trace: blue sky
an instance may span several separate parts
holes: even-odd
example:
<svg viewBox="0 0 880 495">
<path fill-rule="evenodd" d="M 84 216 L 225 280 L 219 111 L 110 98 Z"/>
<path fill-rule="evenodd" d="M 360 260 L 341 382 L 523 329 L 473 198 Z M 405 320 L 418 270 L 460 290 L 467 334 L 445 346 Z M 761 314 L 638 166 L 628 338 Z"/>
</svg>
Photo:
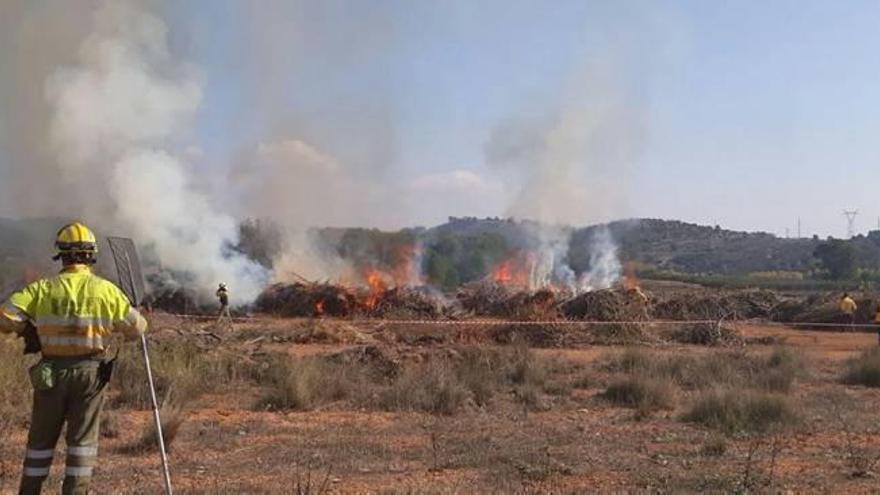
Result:
<svg viewBox="0 0 880 495">
<path fill-rule="evenodd" d="M 574 75 L 591 59 L 607 57 L 621 70 L 617 77 L 635 96 L 646 124 L 636 161 L 620 179 L 628 207 L 607 215 L 679 218 L 737 228 L 795 234 L 796 219 L 801 216 L 804 233 L 843 234 L 842 208 L 860 208 L 860 229 L 874 227 L 880 214 L 877 124 L 880 111 L 880 2 L 775 1 L 771 2 L 441 2 L 368 2 L 296 9 L 279 9 L 278 16 L 291 15 L 290 30 L 299 30 L 313 15 L 318 26 L 328 29 L 362 29 L 349 38 L 340 33 L 321 35 L 310 32 L 297 39 L 315 46 L 290 50 L 315 57 L 271 69 L 287 79 L 291 92 L 273 93 L 274 104 L 306 119 L 314 115 L 319 127 L 346 126 L 352 110 L 339 111 L 340 101 L 366 102 L 370 112 L 381 112 L 393 128 L 393 154 L 388 159 L 398 178 L 466 169 L 489 181 L 498 180 L 485 165 L 484 146 L 493 129 L 507 119 L 554 108 Z M 265 136 L 279 118 L 250 106 L 242 87 L 250 83 L 236 69 L 237 59 L 252 55 L 239 44 L 255 32 L 241 25 L 249 15 L 235 2 L 211 2 L 210 10 L 192 1 L 174 13 L 188 27 L 190 58 L 204 70 L 208 87 L 199 125 L 205 149 L 218 159 Z M 345 57 L 346 50 L 358 51 L 359 34 L 368 37 L 363 53 Z M 364 22 L 381 24 L 381 28 L 356 26 L 365 9 L 372 12 Z M 499 214 L 504 214 L 503 200 L 489 201 Z M 321 48 L 330 44 L 330 58 L 322 59 Z"/>
<path fill-rule="evenodd" d="M 205 89 L 191 141 L 205 153 L 198 164 L 221 177 L 262 143 L 299 138 L 337 159 L 358 176 L 395 185 L 407 204 L 389 221 L 374 224 L 437 223 L 449 215 L 506 215 L 517 183 L 487 163 L 485 148 L 496 129 L 512 121 L 538 122 L 564 111 L 581 86 L 593 84 L 582 73 L 597 64 L 609 70 L 638 132 L 624 138 L 632 152 L 627 163 L 604 164 L 586 156 L 577 177 L 589 194 L 614 200 L 583 215 L 583 222 L 628 217 L 674 218 L 732 228 L 794 234 L 800 216 L 804 234 L 844 235 L 843 208 L 858 208 L 858 230 L 876 228 L 880 214 L 880 124 L 880 2 L 858 1 L 494 1 L 280 1 L 196 0 L 171 4 L 164 10 L 174 53 L 197 69 Z"/>
</svg>

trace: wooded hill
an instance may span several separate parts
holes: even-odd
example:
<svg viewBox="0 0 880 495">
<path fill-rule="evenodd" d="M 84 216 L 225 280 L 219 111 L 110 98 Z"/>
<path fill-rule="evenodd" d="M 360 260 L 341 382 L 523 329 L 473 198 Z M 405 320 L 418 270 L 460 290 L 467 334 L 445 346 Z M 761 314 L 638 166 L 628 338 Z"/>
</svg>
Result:
<svg viewBox="0 0 880 495">
<path fill-rule="evenodd" d="M 549 229 L 534 222 L 497 218 L 451 217 L 446 223 L 430 228 L 409 228 L 394 232 L 357 228 L 317 228 L 312 232 L 324 251 L 351 261 L 356 265 L 372 264 L 381 268 L 399 264 L 400 256 L 412 256 L 413 246 L 418 246 L 422 270 L 433 284 L 448 288 L 484 277 L 496 266 L 516 252 L 537 248 L 540 238 L 568 239 L 567 255 L 570 266 L 577 272 L 588 271 L 596 240 L 605 229 L 617 246 L 622 262 L 635 261 L 643 271 L 704 275 L 739 276 L 768 272 L 798 273 L 813 277 L 824 276 L 814 255 L 818 247 L 832 245 L 852 259 L 852 270 L 844 270 L 839 278 L 849 278 L 869 272 L 877 273 L 880 265 L 880 230 L 845 241 L 830 242 L 817 238 L 785 239 L 766 233 L 741 232 L 671 220 L 649 219 L 633 219 L 580 228 L 562 226 Z M 51 267 L 51 245 L 54 233 L 61 221 L 56 219 L 0 220 L 0 286 L 13 282 L 27 269 Z M 282 246 L 279 232 L 271 222 L 248 220 L 241 223 L 239 246 L 232 246 L 268 267 Z"/>
</svg>

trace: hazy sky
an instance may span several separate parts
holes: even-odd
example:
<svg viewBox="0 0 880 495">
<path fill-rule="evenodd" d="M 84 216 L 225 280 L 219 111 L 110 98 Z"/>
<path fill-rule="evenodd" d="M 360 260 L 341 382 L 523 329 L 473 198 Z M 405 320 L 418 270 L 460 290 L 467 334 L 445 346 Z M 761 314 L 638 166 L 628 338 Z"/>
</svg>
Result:
<svg viewBox="0 0 880 495">
<path fill-rule="evenodd" d="M 168 5 L 161 14 L 169 26 L 173 53 L 197 69 L 204 89 L 191 141 L 195 166 L 205 173 L 207 187 L 230 191 L 226 176 L 260 144 L 300 138 L 362 174 L 392 185 L 401 202 L 391 211 L 376 210 L 383 218 L 357 218 L 356 222 L 384 226 L 440 223 L 447 215 L 505 216 L 515 195 L 506 170 L 488 164 L 487 145 L 495 133 L 511 123 L 542 122 L 565 111 L 574 97 L 594 83 L 596 66 L 628 111 L 615 116 L 636 121 L 616 129 L 613 138 L 626 144 L 625 162 L 601 163 L 602 152 L 584 158 L 578 180 L 586 182 L 584 190 L 602 200 L 582 215 L 583 222 L 629 217 L 672 218 L 739 229 L 794 234 L 800 216 L 804 234 L 844 235 L 843 208 L 859 209 L 858 230 L 877 228 L 880 206 L 880 2 L 856 1 L 531 1 L 316 1 L 312 2 L 195 0 Z M 0 148 L 0 166 L 22 166 L 3 159 Z"/>
</svg>

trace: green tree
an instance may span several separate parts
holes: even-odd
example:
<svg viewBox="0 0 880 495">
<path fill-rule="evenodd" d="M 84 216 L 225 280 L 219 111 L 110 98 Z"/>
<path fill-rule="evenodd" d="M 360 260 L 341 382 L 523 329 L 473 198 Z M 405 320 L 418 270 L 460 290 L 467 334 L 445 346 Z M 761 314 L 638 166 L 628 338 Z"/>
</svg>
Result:
<svg viewBox="0 0 880 495">
<path fill-rule="evenodd" d="M 831 239 L 818 245 L 813 252 L 813 256 L 818 259 L 822 267 L 827 270 L 831 278 L 837 280 L 848 279 L 854 277 L 856 273 L 856 253 L 854 248 L 849 242 L 837 239 Z"/>
<path fill-rule="evenodd" d="M 428 282 L 433 285 L 446 289 L 451 289 L 458 285 L 460 281 L 456 267 L 456 259 L 461 250 L 461 244 L 458 238 L 450 235 L 444 235 L 427 245 L 423 261 L 423 270 L 427 277 Z"/>
</svg>

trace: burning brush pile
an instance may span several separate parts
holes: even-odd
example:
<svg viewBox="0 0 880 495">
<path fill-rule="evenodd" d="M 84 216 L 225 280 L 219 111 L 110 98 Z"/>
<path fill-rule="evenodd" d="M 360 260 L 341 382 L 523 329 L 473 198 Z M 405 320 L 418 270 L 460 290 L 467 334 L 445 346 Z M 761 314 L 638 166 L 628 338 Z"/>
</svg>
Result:
<svg viewBox="0 0 880 495">
<path fill-rule="evenodd" d="M 256 309 L 261 312 L 288 317 L 307 317 L 327 315 L 337 317 L 348 317 L 353 315 L 359 307 L 359 301 L 355 294 L 346 288 L 339 285 L 324 283 L 307 284 L 303 283 L 283 284 L 278 283 L 269 287 L 261 293 L 255 302 Z"/>
<path fill-rule="evenodd" d="M 255 301 L 255 309 L 260 312 L 287 317 L 361 317 L 399 319 L 437 319 L 444 315 L 445 306 L 442 302 L 442 298 L 434 294 L 431 289 L 422 287 L 394 286 L 386 282 L 386 278 L 376 274 L 371 274 L 366 277 L 366 287 L 326 283 L 313 283 L 275 284 L 266 289 Z"/>
<path fill-rule="evenodd" d="M 560 303 L 564 298 L 560 292 L 549 288 L 545 288 L 534 291 L 517 288 L 493 281 L 486 280 L 465 285 L 456 293 L 456 301 L 464 316 L 483 316 L 533 321 L 538 320 L 552 320 L 559 319 L 562 315 L 560 311 Z"/>
<path fill-rule="evenodd" d="M 147 282 L 150 290 L 143 304 L 151 310 L 158 310 L 169 313 L 182 315 L 187 314 L 201 315 L 216 314 L 218 307 L 216 300 L 209 299 L 195 290 L 191 287 L 181 285 L 175 282 L 165 274 L 154 276 L 147 276 Z"/>
<path fill-rule="evenodd" d="M 390 273 L 372 267 L 364 271 L 358 281 L 352 284 L 313 283 L 273 284 L 260 295 L 255 304 L 255 311 L 287 317 L 357 317 L 390 319 L 493 318 L 534 322 L 587 321 L 620 323 L 619 328 L 608 325 L 608 329 L 626 334 L 639 333 L 643 327 L 639 322 L 661 319 L 682 321 L 700 319 L 738 319 L 767 317 L 778 303 L 774 294 L 766 291 L 744 291 L 708 295 L 700 292 L 683 292 L 654 298 L 642 291 L 633 277 L 612 288 L 578 292 L 570 287 L 540 283 L 535 276 L 534 263 L 502 262 L 486 279 L 462 285 L 451 298 L 430 287 L 411 285 Z"/>
<path fill-rule="evenodd" d="M 781 301 L 780 297 L 773 291 L 763 290 L 745 290 L 741 291 L 725 291 L 717 293 L 705 293 L 705 291 L 686 291 L 664 297 L 653 305 L 652 312 L 653 317 L 657 319 L 678 320 L 719 320 L 723 319 L 732 320 L 737 320 L 761 318 L 770 318 Z"/>
<path fill-rule="evenodd" d="M 646 329 L 643 323 L 655 320 L 733 320 L 779 316 L 780 302 L 775 293 L 767 291 L 683 291 L 648 295 L 639 288 L 634 276 L 625 276 L 622 285 L 596 290 L 578 290 L 569 285 L 555 283 L 542 276 L 534 257 L 521 256 L 502 262 L 484 279 L 463 285 L 453 294 L 445 294 L 422 283 L 419 277 L 412 277 L 412 256 L 401 256 L 400 268 L 383 270 L 373 266 L 363 269 L 349 281 L 337 283 L 301 281 L 294 283 L 277 283 L 268 287 L 258 296 L 251 309 L 260 313 L 288 317 L 373 318 L 391 320 L 422 320 L 488 318 L 531 322 L 551 325 L 560 321 L 608 322 L 594 328 L 609 332 L 612 339 L 635 337 Z M 151 280 L 154 289 L 151 303 L 154 308 L 173 313 L 216 313 L 214 301 L 201 302 L 195 295 L 179 287 L 163 286 Z"/>
</svg>

